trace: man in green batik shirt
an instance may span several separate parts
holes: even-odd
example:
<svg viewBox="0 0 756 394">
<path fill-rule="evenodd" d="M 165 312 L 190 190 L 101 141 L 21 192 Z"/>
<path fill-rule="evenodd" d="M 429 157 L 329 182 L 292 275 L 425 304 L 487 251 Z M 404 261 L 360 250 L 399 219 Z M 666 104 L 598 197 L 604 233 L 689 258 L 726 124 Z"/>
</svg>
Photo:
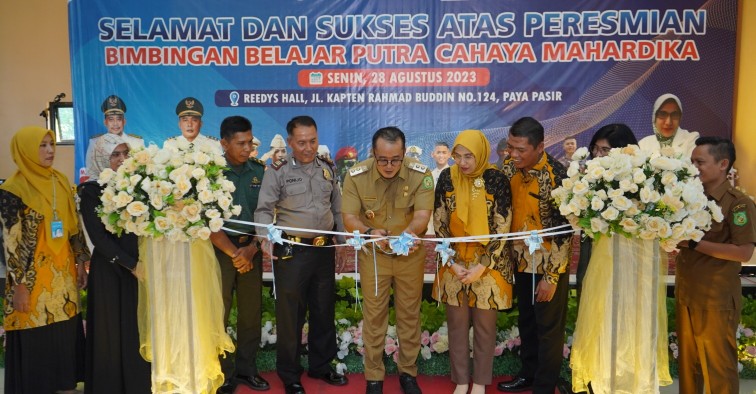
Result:
<svg viewBox="0 0 756 394">
<path fill-rule="evenodd" d="M 237 346 L 235 357 L 235 371 L 233 371 L 234 361 L 229 357 L 221 357 L 220 362 L 225 378 L 224 384 L 218 389 L 218 393 L 232 393 L 236 387 L 236 381 L 258 391 L 268 390 L 270 386 L 258 373 L 256 366 L 256 356 L 261 342 L 262 254 L 259 249 L 259 244 L 252 235 L 255 230 L 253 226 L 227 222 L 223 225 L 228 229 L 212 233 L 211 238 L 220 267 L 221 272 L 224 307 L 224 322 L 228 322 L 234 288 L 237 294 Z M 264 163 L 258 159 L 249 157 L 253 146 L 252 126 L 249 120 L 241 116 L 231 116 L 223 120 L 220 131 L 221 143 L 229 168 L 223 175 L 237 187 L 233 193 L 233 204 L 242 206 L 240 214 L 231 218 L 240 221 L 252 222 L 265 169 Z"/>
</svg>

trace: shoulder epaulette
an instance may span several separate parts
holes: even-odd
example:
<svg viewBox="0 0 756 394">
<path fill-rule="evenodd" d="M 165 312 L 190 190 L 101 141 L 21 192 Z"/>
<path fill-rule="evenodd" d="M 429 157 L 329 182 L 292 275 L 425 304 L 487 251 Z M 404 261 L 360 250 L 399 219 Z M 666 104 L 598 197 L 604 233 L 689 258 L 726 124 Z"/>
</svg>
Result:
<svg viewBox="0 0 756 394">
<path fill-rule="evenodd" d="M 174 140 L 179 136 L 174 136 L 167 138 L 166 141 L 170 140 Z"/>
<path fill-rule="evenodd" d="M 358 165 L 360 166 L 355 166 L 349 169 L 349 172 L 351 176 L 355 176 L 367 172 L 368 168 L 366 165 Z"/>
<path fill-rule="evenodd" d="M 287 160 L 283 159 L 280 159 L 274 162 L 269 166 L 275 170 L 278 170 L 282 167 L 287 163 Z"/>
<path fill-rule="evenodd" d="M 252 162 L 260 165 L 264 167 L 265 165 L 265 163 L 261 160 L 255 157 L 251 157 L 250 156 L 249 161 L 253 161 Z"/>
<path fill-rule="evenodd" d="M 425 165 L 417 162 L 413 162 L 409 164 L 408 168 L 424 174 L 427 170 L 428 168 L 429 167 Z"/>
<path fill-rule="evenodd" d="M 216 137 L 212 136 L 204 136 L 207 138 L 214 141 L 218 141 L 220 140 Z"/>
<path fill-rule="evenodd" d="M 139 135 L 126 133 L 127 136 L 138 139 L 143 139 L 143 137 Z"/>
<path fill-rule="evenodd" d="M 317 155 L 318 159 L 319 159 L 327 164 L 332 167 L 334 166 L 334 165 L 333 161 L 332 161 L 326 157 L 321 155 Z"/>
</svg>

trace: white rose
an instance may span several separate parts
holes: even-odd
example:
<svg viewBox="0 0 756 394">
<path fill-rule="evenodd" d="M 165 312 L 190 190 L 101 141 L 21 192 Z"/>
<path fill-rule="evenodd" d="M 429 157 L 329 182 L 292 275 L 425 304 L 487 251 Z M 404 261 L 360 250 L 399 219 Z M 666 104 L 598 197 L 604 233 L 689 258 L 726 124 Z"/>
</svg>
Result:
<svg viewBox="0 0 756 394">
<path fill-rule="evenodd" d="M 629 208 L 633 206 L 633 202 L 629 199 L 623 196 L 618 196 L 612 200 L 612 205 L 620 211 L 625 211 L 629 209 Z"/>
<path fill-rule="evenodd" d="M 208 224 L 209 228 L 212 232 L 216 232 L 220 231 L 222 226 L 223 226 L 223 219 L 219 218 L 215 218 L 210 220 Z"/>
<path fill-rule="evenodd" d="M 626 232 L 633 234 L 637 231 L 639 227 L 638 223 L 633 220 L 634 219 L 629 218 L 625 217 L 627 218 L 622 219 L 619 224 L 621 225 Z"/>
<path fill-rule="evenodd" d="M 589 166 L 587 169 L 586 173 L 586 177 L 590 179 L 595 180 L 602 178 L 603 174 L 605 170 L 603 167 L 599 166 Z"/>
<path fill-rule="evenodd" d="M 105 168 L 100 174 L 98 180 L 98 184 L 103 185 L 109 183 L 116 173 L 112 169 L 108 168 Z"/>
<path fill-rule="evenodd" d="M 614 180 L 617 174 L 613 169 L 608 169 L 603 172 L 602 176 L 604 180 L 610 182 Z"/>
<path fill-rule="evenodd" d="M 127 233 L 129 233 L 136 234 L 138 230 L 137 224 L 131 221 L 126 221 L 125 225 L 125 229 Z"/>
<path fill-rule="evenodd" d="M 204 177 L 206 173 L 204 169 L 198 167 L 198 168 L 193 169 L 191 173 L 191 176 L 196 179 L 200 179 Z"/>
<path fill-rule="evenodd" d="M 154 182 L 149 179 L 144 179 L 141 184 L 140 187 L 143 191 L 149 194 L 152 190 L 153 183 Z"/>
<path fill-rule="evenodd" d="M 166 181 L 160 181 L 157 185 L 157 193 L 161 195 L 166 196 L 172 193 L 174 187 L 173 183 Z"/>
<path fill-rule="evenodd" d="M 567 205 L 567 207 L 572 214 L 579 215 L 580 215 L 582 211 L 580 207 L 575 199 L 572 199 Z"/>
<path fill-rule="evenodd" d="M 673 172 L 667 171 L 663 171 L 661 179 L 661 183 L 664 185 L 669 185 L 673 184 L 677 182 L 677 178 Z"/>
<path fill-rule="evenodd" d="M 640 197 L 642 202 L 647 204 L 650 203 L 654 203 L 658 201 L 662 196 L 656 191 L 652 189 L 645 185 L 640 191 Z"/>
<path fill-rule="evenodd" d="M 579 162 L 577 161 L 571 161 L 569 165 L 566 172 L 567 176 L 571 178 L 574 177 L 579 174 L 580 169 L 579 166 Z"/>
<path fill-rule="evenodd" d="M 188 204 L 184 206 L 180 214 L 190 222 L 193 223 L 197 222 L 201 220 L 201 205 L 198 203 L 194 203 L 192 204 Z"/>
<path fill-rule="evenodd" d="M 589 201 L 584 195 L 579 195 L 581 196 L 576 196 L 576 198 L 572 201 L 576 201 L 575 202 L 580 209 L 581 211 L 586 210 L 590 206 L 590 202 Z"/>
<path fill-rule="evenodd" d="M 149 151 L 147 150 L 139 150 L 139 151 L 133 154 L 132 156 L 138 165 L 147 165 L 151 160 L 151 156 Z"/>
<path fill-rule="evenodd" d="M 166 149 L 162 149 L 155 153 L 155 154 L 153 158 L 154 163 L 161 165 L 165 165 L 170 159 L 172 155 L 171 151 Z"/>
<path fill-rule="evenodd" d="M 708 207 L 711 212 L 712 217 L 714 221 L 719 222 L 723 222 L 721 221 L 725 219 L 724 218 L 721 208 L 713 201 L 708 201 L 707 204 Z"/>
<path fill-rule="evenodd" d="M 640 211 L 637 206 L 638 205 L 638 201 L 634 199 L 631 200 L 631 205 L 625 212 L 625 216 L 633 217 L 634 216 L 641 212 Z"/>
<path fill-rule="evenodd" d="M 227 162 L 224 156 L 219 154 L 215 154 L 213 158 L 213 162 L 217 165 L 222 166 L 226 166 L 227 164 Z"/>
<path fill-rule="evenodd" d="M 126 209 L 130 215 L 135 217 L 143 215 L 148 212 L 148 208 L 147 205 L 140 201 L 134 201 L 129 204 L 128 205 Z"/>
<path fill-rule="evenodd" d="M 574 187 L 572 191 L 574 195 L 581 195 L 586 193 L 589 191 L 589 187 L 587 183 L 583 181 L 578 181 L 580 182 L 576 182 Z"/>
<path fill-rule="evenodd" d="M 155 209 L 160 210 L 164 207 L 164 202 L 161 194 L 155 193 L 154 193 L 150 195 L 150 203 Z"/>
<path fill-rule="evenodd" d="M 130 180 L 129 178 L 119 178 L 116 182 L 115 186 L 117 190 L 126 190 L 131 185 Z"/>
<path fill-rule="evenodd" d="M 658 169 L 668 171 L 676 171 L 680 169 L 681 163 L 680 161 L 669 157 L 662 156 L 652 158 L 649 162 L 652 166 Z"/>
<path fill-rule="evenodd" d="M 614 199 L 618 197 L 623 196 L 624 194 L 623 190 L 619 189 L 609 189 L 609 191 L 607 193 L 607 197 L 610 199 Z"/>
<path fill-rule="evenodd" d="M 559 207 L 560 215 L 567 217 L 571 215 L 572 215 L 572 208 L 567 202 L 560 204 Z"/>
<path fill-rule="evenodd" d="M 118 194 L 114 196 L 113 201 L 116 207 L 118 208 L 122 208 L 129 204 L 129 203 L 133 201 L 133 196 L 125 192 L 122 191 L 118 193 Z"/>
<path fill-rule="evenodd" d="M 215 201 L 215 197 L 212 191 L 208 189 L 203 189 L 205 190 L 201 190 L 198 194 L 198 200 L 202 202 L 203 204 L 207 204 L 212 202 Z"/>
<path fill-rule="evenodd" d="M 212 208 L 211 209 L 207 209 L 205 212 L 205 216 L 210 219 L 220 218 L 221 216 L 220 212 L 216 209 Z"/>
<path fill-rule="evenodd" d="M 210 229 L 210 228 L 203 226 L 197 231 L 197 235 L 200 239 L 205 240 L 207 240 L 210 236 L 212 232 Z"/>
<path fill-rule="evenodd" d="M 604 210 L 601 214 L 601 216 L 608 221 L 613 221 L 617 219 L 619 215 L 619 211 L 615 208 L 611 206 Z"/>
<path fill-rule="evenodd" d="M 192 186 L 190 180 L 186 176 L 182 175 L 175 180 L 176 184 L 175 189 L 177 193 L 177 197 L 182 197 L 191 190 Z"/>
<path fill-rule="evenodd" d="M 689 218 L 695 221 L 695 228 L 705 228 L 711 224 L 712 216 L 708 211 L 704 210 L 700 210 L 692 213 Z"/>
<path fill-rule="evenodd" d="M 594 196 L 591 201 L 591 208 L 595 211 L 599 211 L 603 209 L 605 205 L 603 200 L 599 197 L 598 196 Z"/>
<path fill-rule="evenodd" d="M 193 157 L 194 162 L 200 165 L 205 165 L 209 163 L 211 159 L 211 158 L 207 153 L 199 151 L 200 152 L 194 152 Z"/>
<path fill-rule="evenodd" d="M 574 181 L 570 178 L 566 178 L 562 180 L 562 188 L 568 189 L 571 190 L 574 186 Z"/>
<path fill-rule="evenodd" d="M 174 167 L 179 167 L 184 164 L 184 160 L 182 156 L 181 155 L 173 154 L 169 160 L 169 164 Z"/>
<path fill-rule="evenodd" d="M 638 168 L 637 168 L 633 170 L 633 182 L 637 184 L 642 184 L 647 178 L 645 174 L 642 169 Z"/>
<path fill-rule="evenodd" d="M 626 146 L 621 148 L 620 151 L 621 153 L 626 155 L 635 156 L 639 154 L 640 150 L 638 146 L 636 145 L 628 145 Z"/>
<path fill-rule="evenodd" d="M 608 198 L 608 196 L 605 190 L 601 189 L 602 190 L 598 190 L 594 195 L 598 197 L 603 200 L 607 200 Z"/>
<path fill-rule="evenodd" d="M 129 181 L 131 186 L 134 187 L 142 180 L 142 176 L 138 174 L 137 174 L 130 176 Z"/>
<path fill-rule="evenodd" d="M 682 238 L 686 232 L 685 228 L 686 227 L 681 224 L 675 224 L 672 228 L 671 238 L 678 239 L 682 239 Z"/>
<path fill-rule="evenodd" d="M 639 238 L 640 238 L 644 240 L 652 240 L 657 238 L 657 233 L 653 231 L 645 230 L 646 229 L 642 230 L 638 233 Z"/>
<path fill-rule="evenodd" d="M 672 234 L 672 230 L 668 222 L 664 221 L 663 220 L 657 232 L 659 238 L 667 238 L 671 236 Z"/>
<path fill-rule="evenodd" d="M 574 152 L 572 156 L 572 160 L 576 161 L 583 160 L 587 157 L 589 152 L 587 148 L 586 147 L 582 147 L 580 148 L 579 148 Z"/>
<path fill-rule="evenodd" d="M 228 210 L 231 204 L 231 199 L 225 196 L 222 196 L 217 199 L 218 206 L 224 211 Z"/>
<path fill-rule="evenodd" d="M 197 190 L 201 190 L 199 191 L 205 190 L 210 188 L 210 181 L 209 179 L 205 177 L 206 178 L 199 179 L 196 185 Z"/>
<path fill-rule="evenodd" d="M 599 218 L 595 217 L 590 220 L 591 226 L 591 230 L 595 233 L 605 233 L 608 229 L 608 223 L 607 223 Z"/>
<path fill-rule="evenodd" d="M 185 139 L 186 138 L 177 138 L 175 139 L 176 143 L 176 147 L 181 150 L 188 150 L 190 146 L 190 142 Z"/>
<path fill-rule="evenodd" d="M 678 198 L 672 195 L 665 193 L 662 197 L 660 201 L 668 207 L 669 207 L 672 212 L 676 212 L 684 207 L 684 203 Z"/>
<path fill-rule="evenodd" d="M 231 212 L 236 216 L 237 216 L 241 213 L 241 209 L 242 209 L 240 205 L 233 205 L 231 208 Z"/>
<path fill-rule="evenodd" d="M 647 230 L 658 234 L 661 231 L 663 231 L 663 229 L 666 224 L 666 223 L 663 218 L 655 217 L 649 217 L 645 224 Z"/>
<path fill-rule="evenodd" d="M 223 190 L 225 190 L 229 192 L 230 193 L 234 192 L 236 189 L 236 187 L 234 183 L 226 179 L 222 179 L 220 182 Z"/>
<path fill-rule="evenodd" d="M 166 232 L 170 227 L 171 229 L 171 224 L 168 218 L 164 216 L 159 216 L 154 219 L 155 227 L 156 230 L 162 233 Z"/>
<path fill-rule="evenodd" d="M 126 159 L 119 169 L 120 170 L 121 170 L 125 173 L 131 173 L 137 170 L 137 165 L 135 161 L 131 158 L 128 159 Z"/>
</svg>

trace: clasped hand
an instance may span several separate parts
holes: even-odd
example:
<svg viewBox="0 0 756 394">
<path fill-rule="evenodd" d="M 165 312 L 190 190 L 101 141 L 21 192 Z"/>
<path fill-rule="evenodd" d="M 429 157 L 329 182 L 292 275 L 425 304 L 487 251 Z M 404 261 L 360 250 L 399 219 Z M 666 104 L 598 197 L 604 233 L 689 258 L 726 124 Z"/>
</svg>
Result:
<svg viewBox="0 0 756 394">
<path fill-rule="evenodd" d="M 458 279 L 464 284 L 470 284 L 478 280 L 482 275 L 485 270 L 485 266 L 480 264 L 476 264 L 469 268 L 466 268 L 459 264 L 455 263 L 450 266 L 452 270 Z"/>
</svg>

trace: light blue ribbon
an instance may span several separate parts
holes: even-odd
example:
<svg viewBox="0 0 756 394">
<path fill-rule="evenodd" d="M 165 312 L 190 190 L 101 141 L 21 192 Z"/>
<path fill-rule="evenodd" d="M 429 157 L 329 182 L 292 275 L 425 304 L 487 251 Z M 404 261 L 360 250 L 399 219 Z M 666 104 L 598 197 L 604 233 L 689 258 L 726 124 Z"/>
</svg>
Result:
<svg viewBox="0 0 756 394">
<path fill-rule="evenodd" d="M 366 242 L 360 235 L 359 231 L 355 230 L 354 230 L 352 235 L 354 236 L 351 238 L 346 240 L 346 243 L 354 248 L 355 251 L 359 251 Z"/>
<path fill-rule="evenodd" d="M 447 265 L 451 257 L 455 256 L 456 252 L 450 247 L 450 240 L 443 240 L 442 242 L 437 244 L 434 250 L 439 253 L 443 265 Z"/>
<path fill-rule="evenodd" d="M 403 232 L 400 236 L 396 238 L 389 241 L 390 248 L 398 255 L 408 256 L 410 247 L 413 246 L 414 241 L 412 236 L 406 232 Z"/>
<path fill-rule="evenodd" d="M 270 224 L 266 227 L 268 231 L 267 237 L 271 242 L 283 245 L 282 232 L 280 229 L 275 228 L 273 224 Z"/>
<path fill-rule="evenodd" d="M 530 231 L 530 236 L 524 239 L 524 243 L 529 247 L 529 253 L 531 254 L 532 266 L 532 304 L 535 305 L 535 298 L 536 288 L 535 284 L 536 268 L 536 264 L 535 251 L 541 249 L 541 244 L 543 243 L 543 239 L 536 230 Z"/>
</svg>

